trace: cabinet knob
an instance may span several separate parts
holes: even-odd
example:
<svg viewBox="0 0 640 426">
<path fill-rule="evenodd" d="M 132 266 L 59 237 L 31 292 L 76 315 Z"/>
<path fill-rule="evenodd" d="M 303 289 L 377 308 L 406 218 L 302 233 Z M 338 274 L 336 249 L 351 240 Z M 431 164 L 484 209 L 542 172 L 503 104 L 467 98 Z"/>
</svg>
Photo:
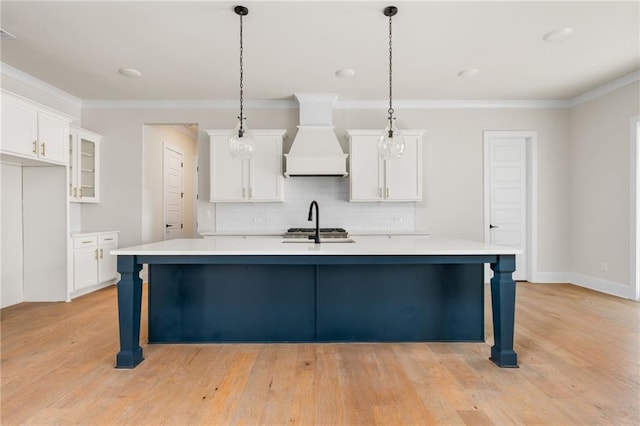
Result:
<svg viewBox="0 0 640 426">
<path fill-rule="evenodd" d="M 98 257 L 98 249 L 96 249 L 95 252 L 95 258 L 97 261 Z"/>
<path fill-rule="evenodd" d="M 103 250 L 104 249 L 100 248 L 100 259 L 104 258 L 103 257 Z"/>
<path fill-rule="evenodd" d="M 37 154 L 37 147 L 38 143 L 37 140 L 35 141 L 33 141 L 33 154 Z"/>
<path fill-rule="evenodd" d="M 41 145 L 42 150 L 41 154 L 43 155 L 41 156 L 46 156 L 46 147 L 44 141 Z"/>
<path fill-rule="evenodd" d="M 388 187 L 386 189 L 386 198 L 389 198 L 390 195 L 390 191 Z"/>
</svg>

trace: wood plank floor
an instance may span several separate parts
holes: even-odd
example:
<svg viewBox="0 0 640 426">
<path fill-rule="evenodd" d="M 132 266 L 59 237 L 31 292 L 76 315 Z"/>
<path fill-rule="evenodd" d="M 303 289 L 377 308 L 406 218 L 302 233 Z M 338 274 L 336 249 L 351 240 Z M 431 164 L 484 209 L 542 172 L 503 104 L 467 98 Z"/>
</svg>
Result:
<svg viewBox="0 0 640 426">
<path fill-rule="evenodd" d="M 486 343 L 352 344 L 267 344 L 143 345 L 146 360 L 135 370 L 114 370 L 118 339 L 115 287 L 111 287 L 66 303 L 26 303 L 1 310 L 1 424 L 191 424 L 292 425 L 509 424 L 582 425 L 587 424 L 640 425 L 640 304 L 569 285 L 537 285 L 518 282 L 515 347 L 519 355 L 520 369 L 499 369 L 487 359 L 492 341 L 489 296 L 487 300 Z"/>
</svg>

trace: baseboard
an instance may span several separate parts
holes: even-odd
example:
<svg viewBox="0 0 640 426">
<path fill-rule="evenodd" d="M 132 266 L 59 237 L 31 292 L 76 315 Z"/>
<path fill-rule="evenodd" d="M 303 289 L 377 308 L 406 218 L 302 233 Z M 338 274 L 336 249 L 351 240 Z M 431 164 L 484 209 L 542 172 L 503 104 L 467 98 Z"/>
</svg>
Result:
<svg viewBox="0 0 640 426">
<path fill-rule="evenodd" d="M 567 281 L 572 284 L 587 288 L 612 295 L 624 298 L 630 298 L 631 291 L 628 285 L 593 277 L 575 273 L 567 273 Z"/>
<path fill-rule="evenodd" d="M 113 280 L 91 286 L 80 289 L 71 293 L 71 299 L 73 299 L 90 293 L 107 287 L 116 284 L 117 280 Z"/>
</svg>

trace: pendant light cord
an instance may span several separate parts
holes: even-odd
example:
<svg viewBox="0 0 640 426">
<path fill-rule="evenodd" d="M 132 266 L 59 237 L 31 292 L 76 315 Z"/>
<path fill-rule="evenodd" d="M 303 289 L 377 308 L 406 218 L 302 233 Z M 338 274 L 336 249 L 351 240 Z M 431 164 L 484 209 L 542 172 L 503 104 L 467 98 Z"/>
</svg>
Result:
<svg viewBox="0 0 640 426">
<path fill-rule="evenodd" d="M 389 17 L 389 107 L 388 111 L 389 115 L 389 120 L 390 128 L 392 127 L 392 123 L 394 110 L 392 106 L 392 14 Z"/>
<path fill-rule="evenodd" d="M 244 119 L 243 112 L 243 16 L 244 15 L 240 14 L 240 115 L 238 118 L 240 122 L 239 137 L 242 137 L 244 133 L 243 124 Z"/>
</svg>

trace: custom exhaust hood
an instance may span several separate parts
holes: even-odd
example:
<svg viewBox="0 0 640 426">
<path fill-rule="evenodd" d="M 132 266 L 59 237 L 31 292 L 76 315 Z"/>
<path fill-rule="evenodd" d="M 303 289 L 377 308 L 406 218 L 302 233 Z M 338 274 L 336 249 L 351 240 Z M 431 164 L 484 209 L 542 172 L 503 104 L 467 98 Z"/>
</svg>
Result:
<svg viewBox="0 0 640 426">
<path fill-rule="evenodd" d="M 300 119 L 297 133 L 288 154 L 284 154 L 286 159 L 285 176 L 347 176 L 346 161 L 348 154 L 344 153 L 332 126 L 333 106 L 337 98 L 336 94 L 294 94 L 299 103 L 299 113 Z"/>
</svg>

